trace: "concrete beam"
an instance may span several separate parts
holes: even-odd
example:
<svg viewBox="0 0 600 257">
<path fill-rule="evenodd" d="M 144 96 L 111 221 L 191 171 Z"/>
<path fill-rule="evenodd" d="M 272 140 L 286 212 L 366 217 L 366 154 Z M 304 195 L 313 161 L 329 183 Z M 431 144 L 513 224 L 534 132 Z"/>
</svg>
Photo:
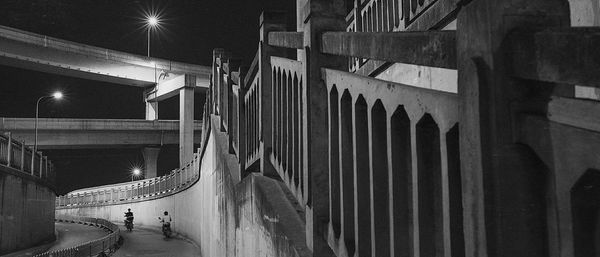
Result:
<svg viewBox="0 0 600 257">
<path fill-rule="evenodd" d="M 78 131 L 38 131 L 38 150 L 57 149 L 92 149 L 115 148 L 139 148 L 147 146 L 164 145 L 179 145 L 179 135 L 178 131 L 86 131 L 82 132 Z M 22 141 L 27 145 L 33 145 L 34 139 L 34 133 L 30 131 L 20 131 L 12 133 L 14 140 Z M 200 136 L 195 136 L 193 142 L 198 143 L 202 142 Z"/>
<path fill-rule="evenodd" d="M 304 41 L 303 36 L 303 32 L 282 32 L 279 31 L 275 32 L 268 32 L 268 44 L 272 46 L 288 48 L 303 49 L 304 45 L 303 44 Z"/>
<path fill-rule="evenodd" d="M 165 100 L 178 94 L 181 88 L 186 87 L 186 76 L 188 76 L 188 80 L 191 79 L 192 86 L 196 89 L 194 90 L 207 89 L 210 83 L 208 78 L 201 78 L 195 77 L 192 79 L 189 77 L 190 75 L 180 75 L 171 79 L 159 82 L 153 89 L 145 93 L 145 97 L 147 102 L 155 102 Z"/>
<path fill-rule="evenodd" d="M 166 75 L 174 75 L 189 74 L 208 80 L 211 68 L 204 66 L 189 64 L 154 58 L 150 59 L 146 57 L 68 41 L 28 32 L 8 27 L 0 26 L 0 64 L 58 74 L 125 85 L 146 86 L 154 84 Z"/>
<path fill-rule="evenodd" d="M 558 97 L 554 96 L 547 106 L 547 116 L 548 120 L 570 126 L 585 129 L 596 132 L 600 132 L 600 118 L 597 113 L 600 113 L 600 103 L 594 101 L 582 100 Z"/>
<path fill-rule="evenodd" d="M 38 131 L 39 137 L 38 141 L 39 149 L 67 149 L 90 148 L 109 148 L 140 147 L 150 145 L 179 144 L 179 121 L 167 120 L 161 121 L 129 120 L 71 119 L 57 119 L 43 118 L 38 120 Z M 0 131 L 10 131 L 14 140 L 23 141 L 29 145 L 33 145 L 34 135 L 34 118 L 0 118 Z M 202 130 L 202 121 L 194 121 L 193 130 Z M 193 142 L 200 142 L 200 137 L 193 137 Z"/>
<path fill-rule="evenodd" d="M 144 130 L 149 131 L 178 131 L 179 120 L 168 120 L 150 121 L 138 119 L 84 119 L 52 118 L 38 118 L 38 131 L 48 130 L 63 131 L 140 131 Z M 35 118 L 14 118 L 4 117 L 0 119 L 0 131 L 11 131 L 15 132 L 22 131 L 33 131 Z M 193 130 L 201 130 L 202 126 L 202 121 L 194 121 Z"/>
<path fill-rule="evenodd" d="M 512 75 L 520 78 L 567 84 L 600 87 L 600 52 L 598 48 L 600 44 L 600 28 L 579 28 L 571 27 L 564 29 L 549 29 L 537 32 L 522 30 L 513 32 L 510 36 L 510 40 L 512 63 Z"/>
<path fill-rule="evenodd" d="M 422 32 L 401 32 L 387 33 L 365 32 L 327 32 L 323 33 L 320 47 L 321 52 L 327 54 L 355 57 L 426 66 L 451 69 L 457 69 L 456 58 L 456 31 L 424 31 Z M 402 48 L 402 52 L 397 50 Z"/>
</svg>

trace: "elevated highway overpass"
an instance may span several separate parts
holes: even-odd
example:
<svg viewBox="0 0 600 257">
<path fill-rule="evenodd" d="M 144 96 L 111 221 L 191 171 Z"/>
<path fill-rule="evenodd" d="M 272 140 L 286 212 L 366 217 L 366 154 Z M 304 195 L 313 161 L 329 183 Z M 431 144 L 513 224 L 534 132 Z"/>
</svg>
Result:
<svg viewBox="0 0 600 257">
<path fill-rule="evenodd" d="M 157 146 L 169 144 L 179 144 L 179 120 L 147 120 L 125 119 L 85 119 L 39 118 L 38 123 L 38 149 L 65 149 L 88 148 L 111 148 Z M 0 118 L 0 131 L 11 132 L 14 140 L 23 141 L 27 144 L 33 144 L 34 138 L 34 118 Z M 193 131 L 201 131 L 202 121 L 196 120 L 194 124 Z M 194 143 L 200 143 L 200 135 L 195 132 L 194 137 Z"/>
<path fill-rule="evenodd" d="M 180 95 L 180 131 L 179 137 L 180 146 L 180 164 L 185 164 L 191 160 L 193 153 L 194 123 L 193 119 L 194 93 L 208 88 L 211 71 L 211 67 L 137 55 L 79 43 L 68 41 L 4 26 L 0 26 L 0 65 L 3 65 L 55 74 L 105 82 L 128 86 L 145 87 L 143 98 L 146 103 L 146 120 L 158 120 L 158 102 L 176 95 Z M 108 145 L 114 145 L 120 142 L 125 145 L 144 145 L 178 141 L 174 139 L 175 133 L 163 135 L 160 128 L 153 128 L 149 130 L 138 130 L 134 133 L 128 133 L 119 132 L 108 137 L 104 134 L 84 133 L 70 133 L 64 137 L 57 136 L 55 132 L 53 137 L 44 136 L 45 131 L 41 131 L 43 140 L 39 142 L 42 148 L 57 147 L 61 145 L 54 142 L 64 139 L 68 139 L 85 147 L 92 145 L 98 146 L 100 142 L 104 142 Z M 107 129 L 104 133 L 113 133 L 118 130 Z"/>
<path fill-rule="evenodd" d="M 176 120 L 146 120 L 124 119 L 69 119 L 39 118 L 38 123 L 38 149 L 42 150 L 55 149 L 79 149 L 102 148 L 142 148 L 144 159 L 146 177 L 155 177 L 157 173 L 157 159 L 162 145 L 181 145 L 188 145 L 193 147 L 194 143 L 200 143 L 201 133 L 192 133 L 192 135 L 180 133 L 180 122 Z M 34 126 L 35 118 L 0 118 L 0 132 L 9 132 L 13 140 L 21 141 L 28 145 L 33 145 L 35 136 Z M 193 131 L 201 132 L 202 128 L 202 121 L 195 121 L 193 125 Z M 193 138 L 193 140 L 181 142 L 182 138 L 186 140 Z"/>
<path fill-rule="evenodd" d="M 15 67 L 63 75 L 124 85 L 144 87 L 153 85 L 186 74 L 195 77 L 194 86 L 207 87 L 209 78 L 210 67 L 142 56 L 78 43 L 37 34 L 8 27 L 0 26 L 0 64 Z"/>
</svg>

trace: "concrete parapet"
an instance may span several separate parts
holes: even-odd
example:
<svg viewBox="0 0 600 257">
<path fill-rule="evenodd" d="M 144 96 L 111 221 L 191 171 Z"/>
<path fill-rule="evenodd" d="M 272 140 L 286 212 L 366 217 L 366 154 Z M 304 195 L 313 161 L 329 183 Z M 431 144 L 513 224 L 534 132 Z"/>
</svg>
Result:
<svg viewBox="0 0 600 257">
<path fill-rule="evenodd" d="M 6 254 L 35 246 L 55 239 L 54 229 L 54 212 L 55 194 L 52 189 L 42 184 L 35 178 L 27 174 L 22 173 L 17 170 L 0 165 L 0 255 Z"/>
</svg>

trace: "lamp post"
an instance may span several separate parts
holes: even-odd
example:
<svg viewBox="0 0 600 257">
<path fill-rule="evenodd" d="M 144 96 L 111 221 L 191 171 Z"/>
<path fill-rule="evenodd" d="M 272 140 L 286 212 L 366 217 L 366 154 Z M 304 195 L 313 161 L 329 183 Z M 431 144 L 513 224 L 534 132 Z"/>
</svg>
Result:
<svg viewBox="0 0 600 257">
<path fill-rule="evenodd" d="M 148 33 L 147 31 L 148 39 L 148 43 L 147 56 L 150 57 L 150 33 L 151 29 L 157 26 L 159 22 L 158 18 L 154 16 L 150 16 L 147 20 L 148 26 Z"/>
<path fill-rule="evenodd" d="M 141 170 L 138 168 L 134 168 L 132 171 L 131 178 L 132 183 L 134 179 L 134 176 L 139 176 L 141 174 Z"/>
<path fill-rule="evenodd" d="M 32 154 L 32 159 L 31 168 L 33 174 L 35 156 L 37 152 L 38 132 L 38 127 L 39 109 L 39 105 L 42 100 L 48 98 L 53 98 L 56 100 L 60 100 L 63 96 L 64 95 L 60 92 L 56 92 L 51 95 L 41 96 L 43 97 L 38 98 L 37 102 L 36 103 L 36 115 L 34 123 L 34 131 L 35 137 L 34 142 L 34 146 Z"/>
</svg>

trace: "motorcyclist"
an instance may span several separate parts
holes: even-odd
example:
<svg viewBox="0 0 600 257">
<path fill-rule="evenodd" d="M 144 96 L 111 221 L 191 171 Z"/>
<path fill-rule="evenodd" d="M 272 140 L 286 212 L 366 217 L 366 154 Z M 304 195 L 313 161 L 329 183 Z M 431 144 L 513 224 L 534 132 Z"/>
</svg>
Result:
<svg viewBox="0 0 600 257">
<path fill-rule="evenodd" d="M 167 237 L 171 236 L 170 235 L 171 230 L 170 228 L 170 224 L 172 221 L 172 220 L 168 212 L 166 211 L 164 211 L 163 216 L 158 218 L 162 224 L 162 226 L 163 234 Z"/>
<path fill-rule="evenodd" d="M 125 222 L 126 228 L 129 222 L 131 224 L 131 228 L 133 228 L 133 223 L 134 217 L 133 213 L 129 207 L 127 212 L 125 212 L 125 218 L 126 216 Z"/>
</svg>

